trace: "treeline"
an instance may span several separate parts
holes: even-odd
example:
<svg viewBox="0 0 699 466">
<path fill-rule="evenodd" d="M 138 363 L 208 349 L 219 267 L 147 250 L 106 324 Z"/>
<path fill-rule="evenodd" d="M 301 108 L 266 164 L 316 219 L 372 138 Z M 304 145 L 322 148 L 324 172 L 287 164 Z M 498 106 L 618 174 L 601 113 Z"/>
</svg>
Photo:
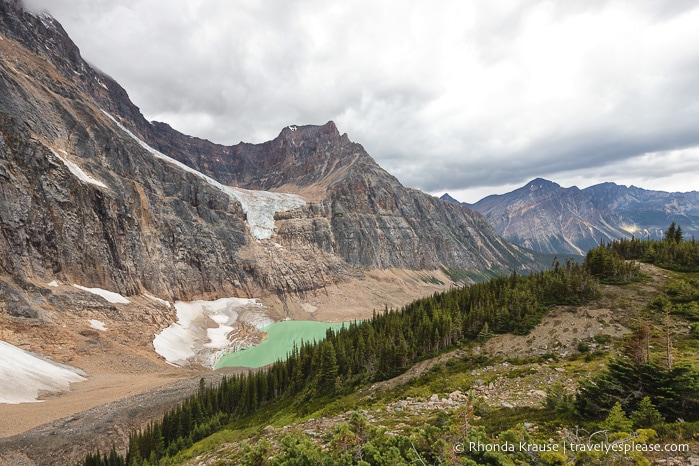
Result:
<svg viewBox="0 0 699 466">
<path fill-rule="evenodd" d="M 689 422 L 699 421 L 699 372 L 689 364 L 673 364 L 669 314 L 681 315 L 692 323 L 692 334 L 699 334 L 699 294 L 696 281 L 690 276 L 670 278 L 664 288 L 664 296 L 656 297 L 639 316 L 639 321 L 631 336 L 626 342 L 627 358 L 609 360 L 607 370 L 591 380 L 581 382 L 574 404 L 575 413 L 582 419 L 599 421 L 616 409 L 618 416 L 630 415 L 629 421 L 636 427 L 648 427 L 665 422 L 674 422 L 680 419 Z M 693 239 L 689 241 L 684 240 L 681 228 L 673 222 L 666 231 L 664 240 L 622 240 L 598 247 L 588 253 L 585 263 L 589 271 L 602 280 L 621 281 L 634 278 L 638 272 L 637 264 L 631 260 L 653 263 L 664 268 L 682 271 L 699 269 L 699 244 Z M 662 338 L 665 349 L 661 358 L 651 355 L 651 339 L 653 332 L 653 321 L 657 327 L 654 333 Z M 681 339 L 688 337 L 676 336 Z"/>
<path fill-rule="evenodd" d="M 99 466 L 110 464 L 151 465 L 209 435 L 227 423 L 253 413 L 261 406 L 277 400 L 299 396 L 301 401 L 323 396 L 367 382 L 394 377 L 418 361 L 432 356 L 464 340 L 495 333 L 526 333 L 538 323 L 549 305 L 580 304 L 598 295 L 597 280 L 593 278 L 584 266 L 570 260 L 563 265 L 556 260 L 552 269 L 523 276 L 515 273 L 485 282 L 420 299 L 397 311 L 387 309 L 369 320 L 352 324 L 337 331 L 328 330 L 325 341 L 306 342 L 293 349 L 286 359 L 275 363 L 262 370 L 224 378 L 218 386 L 201 386 L 197 394 L 166 414 L 161 422 L 155 422 L 142 431 L 131 435 L 128 452 L 122 463 L 105 462 L 104 460 L 117 461 L 111 456 L 93 454 L 83 464 Z"/>
<path fill-rule="evenodd" d="M 636 262 L 627 259 L 620 254 L 617 248 L 619 242 L 615 242 L 607 244 L 602 243 L 599 247 L 590 250 L 587 254 L 584 263 L 586 270 L 594 277 L 607 284 L 625 284 L 640 278 L 640 265 Z"/>
<path fill-rule="evenodd" d="M 635 260 L 656 265 L 666 269 L 685 272 L 699 271 L 699 242 L 694 238 L 685 241 L 681 228 L 673 222 L 666 231 L 664 240 L 641 240 L 636 238 L 617 240 L 603 246 L 607 251 L 616 253 L 620 257 L 626 260 Z"/>
</svg>

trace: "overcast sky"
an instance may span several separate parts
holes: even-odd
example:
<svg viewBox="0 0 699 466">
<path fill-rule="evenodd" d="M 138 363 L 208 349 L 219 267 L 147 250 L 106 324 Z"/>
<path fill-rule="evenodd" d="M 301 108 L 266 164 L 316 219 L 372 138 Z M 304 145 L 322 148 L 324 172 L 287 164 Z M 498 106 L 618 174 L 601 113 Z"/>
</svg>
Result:
<svg viewBox="0 0 699 466">
<path fill-rule="evenodd" d="M 47 10 L 63 24 L 86 60 L 118 81 L 149 120 L 165 121 L 181 132 L 221 143 L 262 142 L 273 138 L 289 124 L 322 124 L 331 120 L 405 185 L 438 195 L 447 192 L 461 201 L 473 202 L 488 194 L 508 192 L 539 176 L 566 186 L 585 187 L 605 181 L 667 191 L 699 190 L 699 4 L 692 0 L 447 1 L 197 0 L 24 0 L 31 8 Z"/>
</svg>

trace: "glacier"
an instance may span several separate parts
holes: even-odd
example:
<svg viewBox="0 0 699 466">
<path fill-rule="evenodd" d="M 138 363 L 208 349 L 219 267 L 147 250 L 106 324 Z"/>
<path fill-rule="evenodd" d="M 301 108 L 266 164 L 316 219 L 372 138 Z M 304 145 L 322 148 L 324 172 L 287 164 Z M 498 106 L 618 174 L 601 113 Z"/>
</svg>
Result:
<svg viewBox="0 0 699 466">
<path fill-rule="evenodd" d="M 250 190 L 227 186 L 200 172 L 168 156 L 153 148 L 122 125 L 111 115 L 105 111 L 101 110 L 115 124 L 142 147 L 156 157 L 197 176 L 236 200 L 240 203 L 246 215 L 246 220 L 251 233 L 257 240 L 268 239 L 272 237 L 274 226 L 274 215 L 278 212 L 284 212 L 296 209 L 306 204 L 306 200 L 302 196 L 288 193 L 279 193 L 256 190 Z"/>
</svg>

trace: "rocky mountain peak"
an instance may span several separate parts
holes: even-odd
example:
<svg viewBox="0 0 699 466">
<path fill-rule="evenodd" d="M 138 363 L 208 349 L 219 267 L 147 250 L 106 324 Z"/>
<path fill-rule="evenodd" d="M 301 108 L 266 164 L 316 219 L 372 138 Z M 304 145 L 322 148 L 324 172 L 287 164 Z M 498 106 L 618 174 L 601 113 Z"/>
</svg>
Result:
<svg viewBox="0 0 699 466">
<path fill-rule="evenodd" d="M 602 240 L 607 241 L 632 236 L 661 238 L 664 230 L 673 220 L 682 226 L 683 230 L 689 234 L 699 231 L 699 212 L 696 206 L 699 198 L 696 193 L 670 193 L 644 190 L 633 186 L 628 187 L 611 182 L 606 182 L 583 189 L 576 187 L 564 188 L 553 182 L 538 178 L 507 194 L 487 197 L 470 206 L 486 216 L 494 225 L 497 231 L 509 240 L 535 250 L 553 253 L 572 253 L 583 254 Z"/>
<path fill-rule="evenodd" d="M 336 125 L 332 120 L 322 125 L 296 125 L 294 124 L 284 127 L 279 135 L 288 137 L 290 136 L 301 137 L 309 139 L 318 138 L 324 138 L 328 139 L 333 138 L 339 138 L 340 134 Z"/>
<path fill-rule="evenodd" d="M 527 183 L 524 188 L 532 192 L 542 189 L 548 190 L 560 188 L 560 185 L 554 182 L 541 178 L 536 178 Z"/>
<path fill-rule="evenodd" d="M 460 202 L 451 196 L 447 193 L 444 193 L 440 198 L 441 200 L 455 204 L 461 204 L 461 202 Z"/>
</svg>

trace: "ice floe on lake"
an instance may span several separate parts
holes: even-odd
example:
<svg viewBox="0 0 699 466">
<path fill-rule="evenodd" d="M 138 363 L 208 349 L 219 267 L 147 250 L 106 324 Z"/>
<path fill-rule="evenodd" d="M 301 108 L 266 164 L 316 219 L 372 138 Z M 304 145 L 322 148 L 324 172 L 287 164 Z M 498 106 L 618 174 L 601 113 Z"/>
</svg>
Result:
<svg viewBox="0 0 699 466">
<path fill-rule="evenodd" d="M 38 399 L 42 392 L 59 392 L 68 390 L 71 383 L 85 381 L 86 374 L 78 369 L 57 363 L 23 350 L 4 341 L 0 341 L 0 403 L 13 404 L 42 401 Z"/>
<path fill-rule="evenodd" d="M 251 344 L 246 334 L 236 338 L 245 325 L 253 326 L 259 329 L 273 322 L 263 311 L 264 307 L 254 299 L 238 298 L 224 298 L 213 301 L 176 302 L 175 307 L 178 321 L 163 330 L 154 337 L 153 344 L 156 352 L 165 358 L 168 363 L 175 365 L 199 364 L 213 369 L 223 353 L 247 347 Z"/>
</svg>

